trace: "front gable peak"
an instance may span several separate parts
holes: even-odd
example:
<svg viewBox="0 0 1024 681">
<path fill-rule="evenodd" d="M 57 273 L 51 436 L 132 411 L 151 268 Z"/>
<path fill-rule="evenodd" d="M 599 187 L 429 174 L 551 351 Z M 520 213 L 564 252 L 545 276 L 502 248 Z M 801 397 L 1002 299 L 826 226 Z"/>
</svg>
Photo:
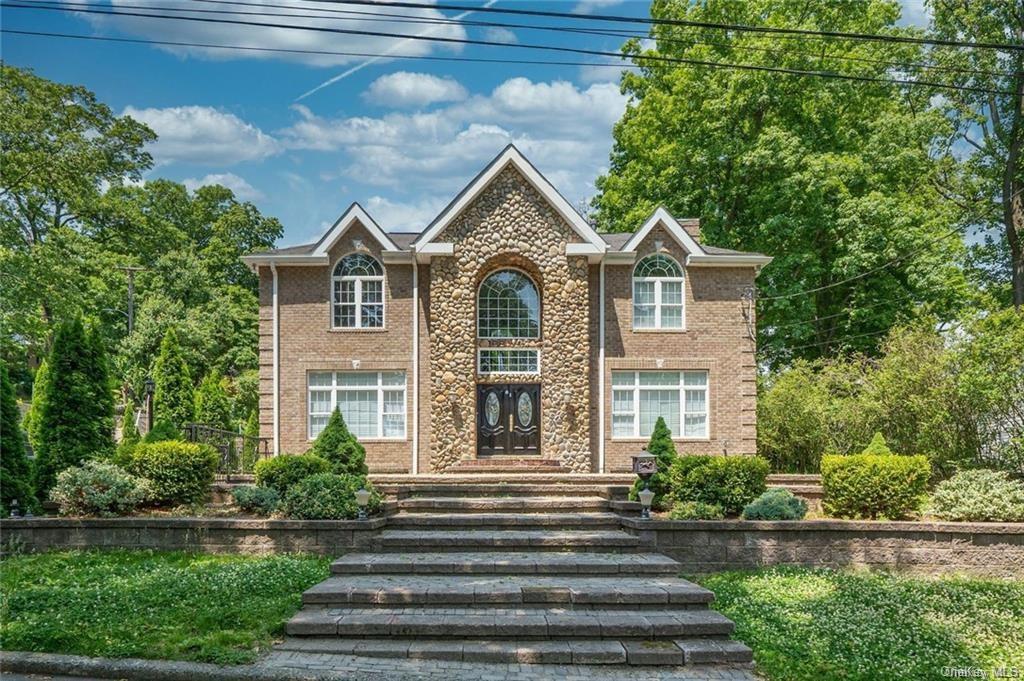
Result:
<svg viewBox="0 0 1024 681">
<path fill-rule="evenodd" d="M 312 256 L 326 256 L 330 250 L 352 225 L 359 223 L 369 232 L 385 251 L 396 251 L 400 249 L 387 234 L 369 215 L 358 203 L 352 203 L 315 245 L 313 251 Z"/>
<path fill-rule="evenodd" d="M 641 228 L 634 233 L 622 248 L 623 252 L 635 251 L 654 227 L 660 224 L 686 252 L 688 256 L 701 256 L 707 254 L 699 243 L 669 212 L 664 206 L 659 206 L 645 222 Z"/>
</svg>

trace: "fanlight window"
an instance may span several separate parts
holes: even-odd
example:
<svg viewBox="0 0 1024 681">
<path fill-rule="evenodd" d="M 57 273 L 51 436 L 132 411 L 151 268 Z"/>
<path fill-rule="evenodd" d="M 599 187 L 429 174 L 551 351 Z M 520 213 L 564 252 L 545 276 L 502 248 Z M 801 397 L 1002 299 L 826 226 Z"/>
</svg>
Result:
<svg viewBox="0 0 1024 681">
<path fill-rule="evenodd" d="M 635 267 L 633 277 L 633 329 L 684 329 L 684 273 L 679 264 L 669 256 L 661 254 L 655 254 L 642 259 Z"/>
<path fill-rule="evenodd" d="M 536 286 L 530 278 L 521 272 L 514 270 L 501 270 L 488 276 L 481 285 L 478 296 L 478 337 L 487 339 L 540 338 L 540 300 Z"/>
<path fill-rule="evenodd" d="M 382 267 L 375 259 L 368 255 L 357 253 L 345 257 L 337 263 L 332 274 L 332 323 L 335 328 L 379 328 L 384 326 L 384 310 L 383 291 L 384 275 Z"/>
</svg>

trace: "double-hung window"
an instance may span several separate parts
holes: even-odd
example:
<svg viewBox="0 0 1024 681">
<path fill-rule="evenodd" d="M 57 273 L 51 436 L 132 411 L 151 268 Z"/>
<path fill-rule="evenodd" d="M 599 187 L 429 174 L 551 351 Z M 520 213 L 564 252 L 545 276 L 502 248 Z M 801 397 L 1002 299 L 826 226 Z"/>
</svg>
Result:
<svg viewBox="0 0 1024 681">
<path fill-rule="evenodd" d="M 383 267 L 370 255 L 355 253 L 345 257 L 337 263 L 332 274 L 332 327 L 337 328 L 382 328 L 384 324 L 384 300 L 383 296 L 384 276 Z"/>
<path fill-rule="evenodd" d="M 644 438 L 650 436 L 658 417 L 663 417 L 674 438 L 708 438 L 708 375 L 707 371 L 612 371 L 612 434 L 614 438 Z"/>
<path fill-rule="evenodd" d="M 654 254 L 643 259 L 636 265 L 633 275 L 633 329 L 669 329 L 680 330 L 684 328 L 684 272 L 675 260 L 665 254 Z"/>
<path fill-rule="evenodd" d="M 383 371 L 379 372 L 313 372 L 308 375 L 308 390 L 309 438 L 314 439 L 326 426 L 335 407 L 339 408 L 350 431 L 360 438 L 386 438 L 403 439 L 406 432 L 406 382 L 405 371 Z"/>
</svg>

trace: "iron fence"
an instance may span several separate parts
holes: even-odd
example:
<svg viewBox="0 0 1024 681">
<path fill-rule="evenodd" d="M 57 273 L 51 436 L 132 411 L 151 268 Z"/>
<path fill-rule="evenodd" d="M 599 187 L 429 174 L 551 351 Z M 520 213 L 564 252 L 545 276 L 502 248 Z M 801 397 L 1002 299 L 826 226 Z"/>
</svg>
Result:
<svg viewBox="0 0 1024 681">
<path fill-rule="evenodd" d="M 185 426 L 184 432 L 187 441 L 207 444 L 215 448 L 220 456 L 217 473 L 229 477 L 233 475 L 251 474 L 257 460 L 272 457 L 271 438 L 253 436 L 204 424 L 193 423 Z"/>
</svg>

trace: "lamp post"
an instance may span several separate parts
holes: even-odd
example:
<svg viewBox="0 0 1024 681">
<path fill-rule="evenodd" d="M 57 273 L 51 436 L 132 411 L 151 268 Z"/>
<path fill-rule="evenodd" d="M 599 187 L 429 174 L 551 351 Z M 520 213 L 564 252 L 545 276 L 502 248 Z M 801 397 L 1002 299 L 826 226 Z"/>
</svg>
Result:
<svg viewBox="0 0 1024 681">
<path fill-rule="evenodd" d="M 651 517 L 650 511 L 654 496 L 654 492 L 649 489 L 649 480 L 657 471 L 657 460 L 656 456 L 648 453 L 645 447 L 641 454 L 632 456 L 633 464 L 633 471 L 640 479 L 644 481 L 644 489 L 638 493 L 642 509 L 641 514 L 641 519 L 649 520 Z"/>
<path fill-rule="evenodd" d="M 362 487 L 355 492 L 355 497 L 358 507 L 358 520 L 367 520 L 367 507 L 371 495 L 369 491 Z"/>
<path fill-rule="evenodd" d="M 155 382 L 152 377 L 147 377 L 144 383 L 144 391 L 147 408 L 147 432 L 152 431 L 154 424 L 154 416 L 153 399 L 155 391 Z"/>
<path fill-rule="evenodd" d="M 10 506 L 10 518 L 19 518 L 19 504 L 17 499 L 12 499 Z"/>
</svg>

